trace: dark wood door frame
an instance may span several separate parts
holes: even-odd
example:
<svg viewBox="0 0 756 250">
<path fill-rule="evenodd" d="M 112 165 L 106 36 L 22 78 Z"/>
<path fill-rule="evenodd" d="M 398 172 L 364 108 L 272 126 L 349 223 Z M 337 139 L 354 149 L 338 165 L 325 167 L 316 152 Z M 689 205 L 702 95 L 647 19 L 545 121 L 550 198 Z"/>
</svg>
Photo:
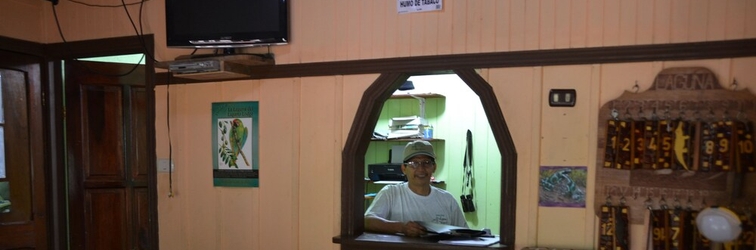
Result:
<svg viewBox="0 0 756 250">
<path fill-rule="evenodd" d="M 47 198 L 49 249 L 67 249 L 66 184 L 65 180 L 66 176 L 65 162 L 63 152 L 64 147 L 63 112 L 62 66 L 61 61 L 66 59 L 124 54 L 143 53 L 147 51 L 154 51 L 154 35 L 145 35 L 140 37 L 134 36 L 50 44 L 42 44 L 6 37 L 0 36 L 0 49 L 19 53 L 37 56 L 44 59 L 41 69 L 44 96 L 45 138 L 49 139 L 46 149 L 45 159 L 48 164 L 46 167 Z M 154 173 L 148 179 L 153 191 L 150 195 L 151 204 L 157 204 L 157 184 L 155 171 L 150 171 Z M 148 106 L 154 107 L 154 78 L 149 78 L 147 83 L 150 99 Z M 154 75 L 154 63 L 149 56 L 145 62 L 148 75 Z M 150 231 L 157 232 L 157 212 L 155 208 L 153 213 L 149 215 L 155 223 Z M 148 124 L 154 124 L 154 109 L 149 109 Z M 148 145 L 155 145 L 154 136 L 148 136 Z M 151 245 L 158 246 L 158 238 L 156 234 L 153 241 Z M 148 130 L 154 135 L 154 127 Z M 150 169 L 155 169 L 153 160 Z"/>
<path fill-rule="evenodd" d="M 154 46 L 154 35 L 145 35 L 140 37 L 134 36 L 50 44 L 44 45 L 41 53 L 47 58 L 49 68 L 47 74 L 51 76 L 50 83 L 51 94 L 48 98 L 50 105 L 50 121 L 52 144 L 54 148 L 51 152 L 52 164 L 50 171 L 54 184 L 52 188 L 53 196 L 49 200 L 48 206 L 52 207 L 54 212 L 53 216 L 58 222 L 50 234 L 54 236 L 56 242 L 52 249 L 66 249 L 67 244 L 66 223 L 66 191 L 65 179 L 67 174 L 63 152 L 65 147 L 63 139 L 65 132 L 63 128 L 63 97 L 61 61 L 66 59 L 142 53 L 152 53 Z M 149 202 L 152 207 L 149 213 L 151 223 L 149 232 L 155 232 L 150 239 L 149 245 L 157 249 L 159 245 L 157 216 L 157 175 L 155 163 L 155 126 L 150 126 L 147 130 L 147 145 L 151 148 L 147 151 L 150 155 L 148 170 Z M 147 124 L 154 124 L 155 117 L 154 82 L 154 77 L 148 77 L 146 81 L 147 101 Z M 145 74 L 149 76 L 155 76 L 153 56 L 148 54 L 145 58 Z"/>
</svg>

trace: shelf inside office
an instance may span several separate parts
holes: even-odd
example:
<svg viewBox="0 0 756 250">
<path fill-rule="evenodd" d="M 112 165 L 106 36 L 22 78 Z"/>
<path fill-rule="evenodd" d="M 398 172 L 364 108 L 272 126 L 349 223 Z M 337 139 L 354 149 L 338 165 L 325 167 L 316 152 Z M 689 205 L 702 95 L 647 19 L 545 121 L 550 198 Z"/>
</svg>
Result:
<svg viewBox="0 0 756 250">
<path fill-rule="evenodd" d="M 389 139 L 385 140 L 381 139 L 371 138 L 371 141 L 375 141 L 376 142 L 380 141 L 391 142 L 409 142 L 419 140 L 424 140 L 434 142 L 444 141 L 444 139 L 439 139 L 435 138 L 431 139 L 413 138 L 407 138 L 393 139 Z"/>
<path fill-rule="evenodd" d="M 414 98 L 413 96 L 417 97 L 426 98 L 445 98 L 445 96 L 440 94 L 434 93 L 412 93 L 412 95 L 411 95 L 407 93 L 401 93 L 399 94 L 394 94 L 389 98 L 392 99 L 401 99 Z"/>
</svg>

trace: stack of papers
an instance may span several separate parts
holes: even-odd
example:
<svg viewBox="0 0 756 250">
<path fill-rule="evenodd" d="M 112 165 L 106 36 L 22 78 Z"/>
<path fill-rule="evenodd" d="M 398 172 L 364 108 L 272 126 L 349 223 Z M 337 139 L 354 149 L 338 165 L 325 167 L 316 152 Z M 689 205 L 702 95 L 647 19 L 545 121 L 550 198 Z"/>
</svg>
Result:
<svg viewBox="0 0 756 250">
<path fill-rule="evenodd" d="M 471 237 L 459 236 L 455 234 L 455 230 L 460 230 L 475 231 L 468 228 L 449 225 L 429 222 L 423 222 L 421 221 L 417 223 L 426 228 L 429 233 L 441 234 L 446 235 L 451 235 L 451 238 L 447 238 L 442 240 L 439 240 L 438 243 L 443 244 L 465 246 L 489 246 L 498 243 L 501 239 L 497 236 L 491 236 Z"/>
<path fill-rule="evenodd" d="M 452 230 L 461 229 L 467 229 L 469 228 L 455 226 L 430 222 L 417 221 L 418 224 L 426 228 L 426 229 L 429 233 L 444 234 L 451 234 Z"/>
<path fill-rule="evenodd" d="M 409 116 L 405 117 L 396 117 L 392 118 L 389 122 L 389 132 L 388 139 L 407 138 L 416 138 L 421 136 L 421 132 L 420 127 L 422 124 L 422 119 L 417 116 Z"/>
<path fill-rule="evenodd" d="M 498 243 L 501 239 L 497 236 L 493 237 L 484 237 L 462 238 L 454 238 L 443 240 L 438 241 L 438 243 L 443 244 L 453 245 L 468 246 L 489 246 Z"/>
</svg>

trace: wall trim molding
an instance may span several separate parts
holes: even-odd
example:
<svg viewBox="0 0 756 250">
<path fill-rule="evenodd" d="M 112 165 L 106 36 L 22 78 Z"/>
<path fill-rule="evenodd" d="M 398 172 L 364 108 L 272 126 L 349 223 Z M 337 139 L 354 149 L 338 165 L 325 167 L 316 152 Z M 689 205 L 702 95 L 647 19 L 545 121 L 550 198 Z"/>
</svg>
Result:
<svg viewBox="0 0 756 250">
<path fill-rule="evenodd" d="M 374 59 L 325 62 L 254 66 L 249 66 L 252 77 L 231 80 L 326 76 L 399 72 L 416 74 L 432 72 L 443 72 L 463 68 L 495 68 L 541 66 L 591 64 L 688 60 L 743 57 L 756 56 L 756 39 L 747 39 L 701 42 L 643 45 L 558 49 L 466 54 L 443 55 Z M 168 79 L 169 73 L 157 73 L 157 85 L 168 83 L 180 83 L 184 84 L 206 82 L 172 77 Z"/>
</svg>

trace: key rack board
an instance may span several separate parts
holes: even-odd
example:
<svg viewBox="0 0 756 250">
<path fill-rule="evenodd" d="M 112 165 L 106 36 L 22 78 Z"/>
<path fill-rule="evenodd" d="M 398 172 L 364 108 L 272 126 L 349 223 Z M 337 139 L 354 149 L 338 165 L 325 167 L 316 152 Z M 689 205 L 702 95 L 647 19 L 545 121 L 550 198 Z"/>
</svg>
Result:
<svg viewBox="0 0 756 250">
<path fill-rule="evenodd" d="M 596 183 L 594 211 L 598 214 L 600 206 L 607 203 L 618 205 L 623 203 L 629 207 L 629 219 L 631 224 L 643 224 L 644 209 L 666 206 L 670 208 L 677 207 L 699 210 L 704 207 L 715 205 L 726 206 L 740 210 L 752 210 L 756 199 L 756 180 L 754 170 L 754 129 L 752 121 L 756 115 L 756 97 L 746 89 L 738 86 L 736 81 L 723 86 L 711 71 L 705 68 L 690 68 L 668 68 L 659 73 L 648 90 L 640 91 L 637 86 L 602 106 L 599 112 Z"/>
</svg>

